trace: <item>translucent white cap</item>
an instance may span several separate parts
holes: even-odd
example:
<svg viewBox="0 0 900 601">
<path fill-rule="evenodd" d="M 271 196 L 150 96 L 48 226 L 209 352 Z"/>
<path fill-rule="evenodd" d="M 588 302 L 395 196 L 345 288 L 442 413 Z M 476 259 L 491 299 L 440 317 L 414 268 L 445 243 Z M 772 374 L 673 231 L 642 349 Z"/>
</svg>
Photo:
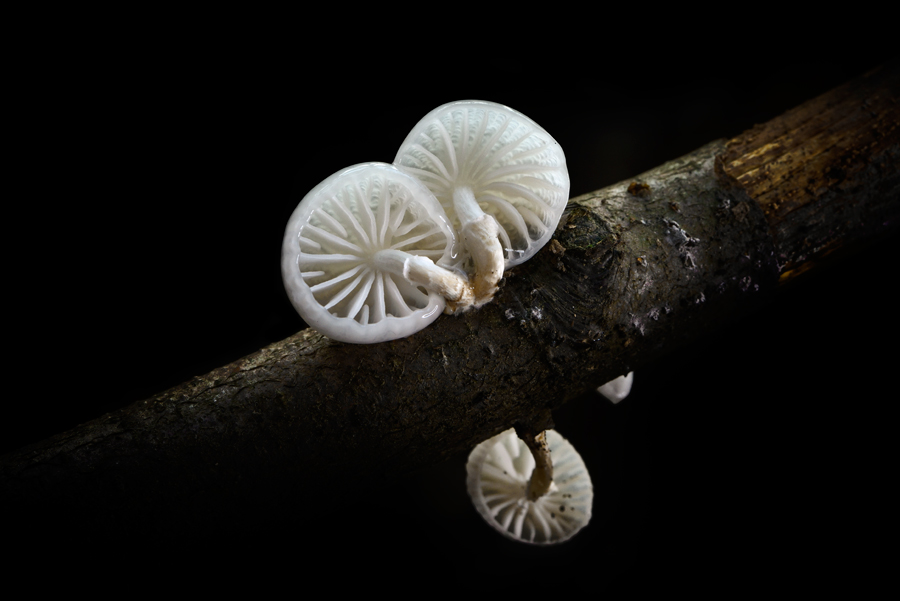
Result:
<svg viewBox="0 0 900 601">
<path fill-rule="evenodd" d="M 459 186 L 469 186 L 482 210 L 495 218 L 500 226 L 500 240 L 506 254 L 506 268 L 523 263 L 550 240 L 568 201 L 569 179 L 564 153 L 553 137 L 528 117 L 508 107 L 490 102 L 468 100 L 449 103 L 430 112 L 414 127 L 401 146 L 394 163 L 426 184 L 439 200 L 459 232 L 459 222 L 454 211 L 453 190 Z"/>
<path fill-rule="evenodd" d="M 618 377 L 597 388 L 597 392 L 604 396 L 614 404 L 617 404 L 628 396 L 632 387 L 633 381 L 633 372 L 629 372 L 627 375 Z"/>
<path fill-rule="evenodd" d="M 470 455 L 467 464 L 467 487 L 469 495 L 481 516 L 494 528 L 509 538 L 522 542 L 537 544 L 552 544 L 568 540 L 590 521 L 593 493 L 590 477 L 582 459 L 572 445 L 554 430 L 546 431 L 553 467 L 553 483 L 549 492 L 532 503 L 525 498 L 528 482 L 535 465 L 533 456 L 523 441 L 511 429 L 477 445 Z"/>
<path fill-rule="evenodd" d="M 386 163 L 366 163 L 347 168 L 326 179 L 303 198 L 288 222 L 282 248 L 282 275 L 286 290 L 294 307 L 308 325 L 335 340 L 354 343 L 373 343 L 409 336 L 433 322 L 445 307 L 445 300 L 441 295 L 411 283 L 402 277 L 377 268 L 373 257 L 378 250 L 393 249 L 429 259 L 437 264 L 450 264 L 455 250 L 455 234 L 441 206 L 427 188 L 416 179 Z"/>
</svg>

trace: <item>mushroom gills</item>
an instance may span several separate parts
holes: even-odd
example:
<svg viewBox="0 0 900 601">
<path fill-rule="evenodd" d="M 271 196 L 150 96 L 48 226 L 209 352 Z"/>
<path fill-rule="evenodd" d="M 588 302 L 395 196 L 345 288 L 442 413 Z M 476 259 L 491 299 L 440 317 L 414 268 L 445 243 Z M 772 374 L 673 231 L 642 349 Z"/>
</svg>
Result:
<svg viewBox="0 0 900 601">
<path fill-rule="evenodd" d="M 303 198 L 289 221 L 285 234 L 282 257 L 282 273 L 286 289 L 296 309 L 307 323 L 329 337 L 346 342 L 371 343 L 407 336 L 430 324 L 447 305 L 448 300 L 455 306 L 471 304 L 471 287 L 464 273 L 450 267 L 459 244 L 442 208 L 427 188 L 415 179 L 388 164 L 368 163 L 342 170 L 324 181 Z"/>
<path fill-rule="evenodd" d="M 554 430 L 546 430 L 546 436 L 552 458 L 554 478 L 546 494 L 534 500 L 529 500 L 527 491 L 535 464 L 534 458 L 525 443 L 511 429 L 477 445 L 470 455 L 467 465 L 467 490 L 478 512 L 489 525 L 510 539 L 533 544 L 553 544 L 568 540 L 590 521 L 594 488 L 582 459 L 572 445 Z"/>
<path fill-rule="evenodd" d="M 441 106 L 429 113 L 411 130 L 393 163 L 422 181 L 439 200 L 462 238 L 465 253 L 460 264 L 471 266 L 477 306 L 490 301 L 496 291 L 504 269 L 524 262 L 549 241 L 568 201 L 569 181 L 564 154 L 558 143 L 534 121 L 514 110 L 499 104 L 480 101 L 458 101 Z"/>
</svg>

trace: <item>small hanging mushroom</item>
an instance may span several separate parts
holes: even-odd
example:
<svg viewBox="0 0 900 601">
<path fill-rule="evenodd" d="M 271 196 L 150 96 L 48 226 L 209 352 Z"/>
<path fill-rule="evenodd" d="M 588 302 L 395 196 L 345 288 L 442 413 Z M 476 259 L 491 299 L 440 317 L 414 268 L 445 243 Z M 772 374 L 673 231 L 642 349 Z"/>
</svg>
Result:
<svg viewBox="0 0 900 601">
<path fill-rule="evenodd" d="M 510 429 L 477 445 L 469 456 L 467 467 L 467 487 L 469 495 L 479 514 L 494 528 L 509 538 L 522 542 L 538 544 L 553 544 L 568 540 L 590 521 L 593 497 L 592 484 L 583 460 L 571 444 L 553 429 L 545 430 L 546 440 L 552 460 L 552 478 L 544 493 L 532 499 L 532 484 L 540 470 L 536 468 L 535 455 L 517 435 L 515 429 Z"/>
<path fill-rule="evenodd" d="M 605 397 L 614 404 L 616 404 L 625 399 L 630 393 L 632 387 L 634 374 L 631 370 L 627 375 L 620 376 L 597 388 L 597 392 Z"/>
<path fill-rule="evenodd" d="M 491 301 L 505 268 L 524 262 L 549 241 L 568 201 L 569 179 L 564 154 L 558 143 L 541 127 L 521 113 L 500 104 L 480 101 L 458 101 L 441 106 L 426 115 L 409 133 L 393 163 L 421 180 L 439 200 L 462 238 L 465 252 L 461 259 L 471 259 L 474 275 L 475 307 Z"/>
<path fill-rule="evenodd" d="M 335 340 L 354 343 L 374 343 L 408 336 L 431 324 L 445 308 L 463 310 L 473 304 L 472 289 L 465 275 L 451 267 L 457 250 L 455 234 L 440 204 L 419 181 L 389 164 L 367 163 L 347 168 L 329 177 L 306 195 L 289 219 L 282 247 L 282 277 L 292 304 L 307 324 Z"/>
</svg>

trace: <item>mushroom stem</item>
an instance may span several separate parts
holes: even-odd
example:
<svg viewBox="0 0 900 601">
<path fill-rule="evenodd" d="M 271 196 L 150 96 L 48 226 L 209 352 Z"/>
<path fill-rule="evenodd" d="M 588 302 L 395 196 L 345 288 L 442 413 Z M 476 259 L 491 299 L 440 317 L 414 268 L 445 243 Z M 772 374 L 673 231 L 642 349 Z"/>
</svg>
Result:
<svg viewBox="0 0 900 601">
<path fill-rule="evenodd" d="M 535 501 L 547 493 L 550 489 L 553 478 L 553 469 L 549 447 L 546 437 L 546 431 L 541 431 L 537 436 L 526 436 L 522 439 L 531 452 L 535 460 L 535 466 L 528 484 L 527 497 L 528 501 Z"/>
<path fill-rule="evenodd" d="M 373 259 L 375 268 L 393 273 L 401 276 L 410 282 L 424 287 L 443 296 L 456 310 L 468 308 L 473 305 L 473 297 L 472 288 L 467 280 L 459 274 L 438 266 L 427 257 L 415 255 L 393 249 L 385 249 L 376 252 Z"/>
<path fill-rule="evenodd" d="M 472 189 L 467 186 L 454 187 L 453 196 L 454 209 L 460 221 L 463 241 L 473 259 L 476 269 L 474 285 L 476 308 L 490 301 L 497 290 L 497 285 L 503 274 L 505 265 L 503 250 L 499 240 L 499 226 L 493 217 L 484 213 L 476 200 Z"/>
</svg>

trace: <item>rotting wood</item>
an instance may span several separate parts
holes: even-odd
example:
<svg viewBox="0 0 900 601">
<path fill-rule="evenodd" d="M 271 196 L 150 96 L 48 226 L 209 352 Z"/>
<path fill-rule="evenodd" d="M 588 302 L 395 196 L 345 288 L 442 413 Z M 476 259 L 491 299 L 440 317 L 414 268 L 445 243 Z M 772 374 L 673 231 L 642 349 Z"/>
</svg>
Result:
<svg viewBox="0 0 900 601">
<path fill-rule="evenodd" d="M 232 518 L 264 497 L 269 512 L 286 511 L 290 491 L 312 484 L 361 487 L 445 458 L 517 423 L 532 421 L 586 389 L 654 360 L 766 303 L 780 283 L 814 268 L 824 256 L 891 230 L 898 213 L 900 146 L 898 127 L 898 69 L 894 63 L 727 142 L 715 142 L 631 180 L 572 200 L 551 244 L 528 263 L 509 272 L 496 300 L 478 312 L 442 320 L 412 338 L 364 347 L 335 343 L 307 330 L 182 385 L 2 458 L 4 499 L 55 515 L 63 522 L 78 514 L 87 529 L 101 521 L 109 530 L 134 528 L 135 514 L 168 528 Z"/>
</svg>

